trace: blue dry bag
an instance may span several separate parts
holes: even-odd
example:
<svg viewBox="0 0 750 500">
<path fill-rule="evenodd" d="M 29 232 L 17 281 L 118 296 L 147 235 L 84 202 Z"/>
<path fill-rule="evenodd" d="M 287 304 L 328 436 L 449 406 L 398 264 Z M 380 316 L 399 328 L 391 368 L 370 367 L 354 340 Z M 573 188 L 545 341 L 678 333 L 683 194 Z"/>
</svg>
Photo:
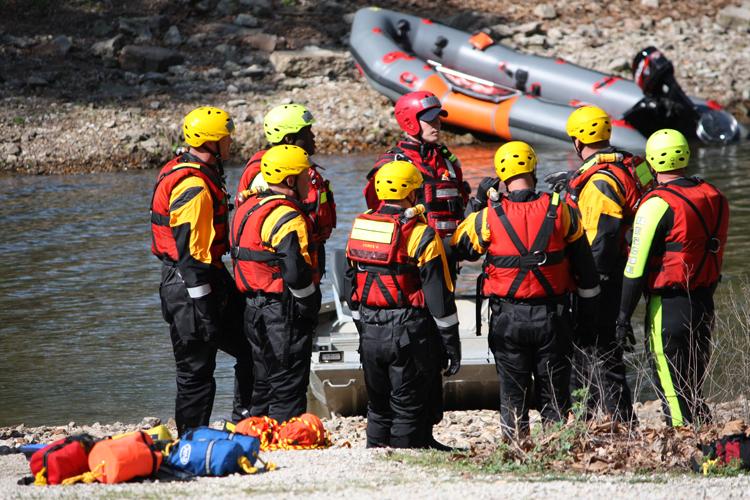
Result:
<svg viewBox="0 0 750 500">
<path fill-rule="evenodd" d="M 197 428 L 188 430 L 183 437 L 186 439 L 199 441 L 208 440 L 216 440 L 223 439 L 236 442 L 242 447 L 244 456 L 248 458 L 251 464 L 255 464 L 260 448 L 260 440 L 256 437 L 233 433 L 206 427 L 199 427 Z"/>
<path fill-rule="evenodd" d="M 199 476 L 222 476 L 242 471 L 240 463 L 244 456 L 244 452 L 239 443 L 227 440 L 198 440 L 180 439 L 165 459 L 165 463 L 174 468 Z"/>
</svg>

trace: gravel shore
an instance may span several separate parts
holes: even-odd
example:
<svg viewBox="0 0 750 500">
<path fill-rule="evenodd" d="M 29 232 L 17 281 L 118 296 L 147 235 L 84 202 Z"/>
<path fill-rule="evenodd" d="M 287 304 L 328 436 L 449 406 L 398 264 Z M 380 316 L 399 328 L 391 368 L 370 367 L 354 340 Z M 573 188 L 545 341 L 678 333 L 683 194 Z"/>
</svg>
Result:
<svg viewBox="0 0 750 500">
<path fill-rule="evenodd" d="M 17 478 L 28 473 L 25 459 L 18 455 L 0 457 L 0 496 L 4 498 L 31 498 L 50 497 L 73 498 L 236 498 L 240 497 L 281 498 L 301 497 L 310 498 L 449 498 L 558 498 L 565 497 L 588 498 L 739 498 L 745 495 L 750 487 L 750 477 L 705 478 L 695 475 L 642 475 L 608 476 L 583 475 L 570 479 L 560 479 L 554 476 L 520 477 L 516 475 L 495 475 L 471 474 L 442 469 L 408 466 L 393 458 L 391 451 L 354 448 L 308 451 L 282 451 L 266 454 L 278 467 L 277 471 L 251 476 L 234 475 L 224 478 L 204 478 L 185 483 L 148 482 L 113 485 L 87 485 L 40 487 L 15 485 Z"/>
<path fill-rule="evenodd" d="M 742 497 L 750 487 L 750 476 L 724 477 L 703 477 L 678 469 L 659 473 L 633 472 L 605 475 L 577 473 L 572 469 L 546 473 L 487 474 L 450 465 L 460 456 L 422 451 L 369 450 L 364 448 L 365 419 L 361 417 L 336 417 L 323 421 L 332 437 L 333 446 L 326 450 L 300 451 L 280 451 L 263 453 L 263 457 L 279 466 L 276 471 L 250 476 L 235 475 L 223 478 L 203 478 L 190 482 L 150 482 L 113 485 L 88 485 L 41 487 L 16 485 L 17 479 L 29 474 L 27 460 L 20 454 L 0 456 L 0 498 L 34 497 L 107 498 L 138 497 L 234 498 L 244 496 L 279 498 L 302 496 L 309 498 L 354 498 L 378 496 L 384 498 L 453 498 L 457 496 L 487 498 L 509 495 L 525 498 L 550 495 L 554 498 L 571 495 L 583 498 L 629 498 L 641 496 L 652 498 L 671 498 Z M 447 412 L 443 421 L 435 429 L 436 439 L 453 446 L 476 449 L 496 444 L 500 432 L 497 411 L 476 411 Z M 101 437 L 159 424 L 158 419 L 146 418 L 138 424 L 76 425 L 28 428 L 24 426 L 0 428 L 0 445 L 14 446 L 26 442 L 46 442 L 83 431 Z M 654 430 L 663 429 L 657 401 L 636 404 L 636 409 L 642 427 Z M 729 406 L 713 408 L 718 419 L 732 418 L 744 403 L 744 399 Z M 174 429 L 174 422 L 166 424 Z"/>
</svg>

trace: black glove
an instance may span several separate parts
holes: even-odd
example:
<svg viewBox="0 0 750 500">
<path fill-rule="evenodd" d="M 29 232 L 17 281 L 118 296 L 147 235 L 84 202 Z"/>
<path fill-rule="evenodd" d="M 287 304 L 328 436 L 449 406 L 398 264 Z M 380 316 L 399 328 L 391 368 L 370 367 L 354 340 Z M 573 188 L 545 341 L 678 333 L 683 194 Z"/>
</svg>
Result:
<svg viewBox="0 0 750 500">
<path fill-rule="evenodd" d="M 303 298 L 294 298 L 295 305 L 297 313 L 304 318 L 309 319 L 313 319 L 317 318 L 321 307 L 322 295 L 319 287 L 316 287 L 315 293 Z"/>
<path fill-rule="evenodd" d="M 487 195 L 487 191 L 493 188 L 497 191 L 499 189 L 500 179 L 496 177 L 485 177 L 479 184 L 475 198 L 483 207 L 487 205 L 488 199 Z"/>
<path fill-rule="evenodd" d="M 443 375 L 449 377 L 454 375 L 459 371 L 461 364 L 461 345 L 459 335 L 459 328 L 457 324 L 446 329 L 439 329 L 440 337 L 443 350 L 444 358 L 443 368 L 445 369 Z"/>
<path fill-rule="evenodd" d="M 575 171 L 569 171 L 564 171 L 554 172 L 545 176 L 544 181 L 549 184 L 553 191 L 557 192 L 561 192 L 562 190 L 566 189 L 569 181 L 575 174 Z"/>
<path fill-rule="evenodd" d="M 588 347 L 596 344 L 597 337 L 596 326 L 598 322 L 599 308 L 599 295 L 589 298 L 576 297 L 576 333 L 576 344 L 581 347 Z"/>
<path fill-rule="evenodd" d="M 633 352 L 635 343 L 636 342 L 632 326 L 629 320 L 625 321 L 618 319 L 616 324 L 615 339 L 619 346 L 626 352 Z"/>
<path fill-rule="evenodd" d="M 214 291 L 201 297 L 192 299 L 196 313 L 196 323 L 197 332 L 204 341 L 209 342 L 218 340 L 221 329 L 220 306 L 218 293 Z"/>
</svg>

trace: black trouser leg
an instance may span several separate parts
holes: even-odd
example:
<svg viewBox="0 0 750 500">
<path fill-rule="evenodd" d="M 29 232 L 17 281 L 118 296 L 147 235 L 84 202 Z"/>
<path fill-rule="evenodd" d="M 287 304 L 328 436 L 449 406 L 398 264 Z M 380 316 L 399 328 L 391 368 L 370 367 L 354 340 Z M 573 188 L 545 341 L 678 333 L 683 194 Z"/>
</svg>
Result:
<svg viewBox="0 0 750 500">
<path fill-rule="evenodd" d="M 202 341 L 183 341 L 173 327 L 169 327 L 172 340 L 176 366 L 176 373 L 177 393 L 175 403 L 175 418 L 178 432 L 181 436 L 187 429 L 208 425 L 213 405 L 216 389 L 215 381 L 213 377 L 215 366 L 216 346 Z"/>
<path fill-rule="evenodd" d="M 298 317 L 283 301 L 274 298 L 259 297 L 248 300 L 246 314 L 246 330 L 252 349 L 255 372 L 255 387 L 251 412 L 254 416 L 266 414 L 280 422 L 288 420 L 305 412 L 307 404 L 306 397 L 310 371 L 310 361 L 312 353 L 312 337 L 318 320 Z"/>
<path fill-rule="evenodd" d="M 503 434 L 507 437 L 512 437 L 518 434 L 522 435 L 528 432 L 528 415 L 531 384 L 532 364 L 532 358 L 526 347 L 518 344 L 511 331 L 512 312 L 498 303 L 491 303 L 492 313 L 490 321 L 491 327 L 488 338 L 489 346 L 494 355 L 499 382 L 500 411 Z"/>
<path fill-rule="evenodd" d="M 392 391 L 389 369 L 393 356 L 394 349 L 392 333 L 384 329 L 374 331 L 370 325 L 364 325 L 360 341 L 360 358 L 363 368 L 365 384 L 368 397 L 366 435 L 368 448 L 377 447 L 386 447 L 390 445 L 390 432 L 393 420 L 393 413 L 390 403 L 390 395 Z"/>
<path fill-rule="evenodd" d="M 571 371 L 569 357 L 571 351 L 570 328 L 567 316 L 553 313 L 549 324 L 550 328 L 546 332 L 540 329 L 538 333 L 537 344 L 534 355 L 534 375 L 539 391 L 539 410 L 544 421 L 553 422 L 564 419 L 570 407 L 569 379 Z"/>
<path fill-rule="evenodd" d="M 692 423 L 696 418 L 706 421 L 710 419 L 710 413 L 702 395 L 702 388 L 710 355 L 710 334 L 713 323 L 714 311 L 712 292 L 706 289 L 693 291 L 689 294 L 683 292 L 675 293 L 654 294 L 649 297 L 647 309 L 646 330 L 654 368 L 657 387 L 663 406 L 668 424 L 676 427 Z"/>
<path fill-rule="evenodd" d="M 621 279 L 614 278 L 601 282 L 601 297 L 596 330 L 597 337 L 595 346 L 582 348 L 576 346 L 573 356 L 573 370 L 570 389 L 572 393 L 579 389 L 585 389 L 588 397 L 586 404 L 589 416 L 593 416 L 600 407 L 617 421 L 630 421 L 635 417 L 632 406 L 632 395 L 626 379 L 626 370 L 623 358 L 623 351 L 615 339 L 616 319 L 619 311 L 622 283 Z"/>
<path fill-rule="evenodd" d="M 546 421 L 556 421 L 563 418 L 570 406 L 569 386 L 570 376 L 569 356 L 571 352 L 570 327 L 562 307 L 558 308 L 557 304 L 543 305 L 513 304 L 493 300 L 489 344 L 495 357 L 500 386 L 501 418 L 504 435 L 527 434 L 529 429 L 528 416 L 532 374 L 538 394 L 540 412 Z"/>
<path fill-rule="evenodd" d="M 425 446 L 425 423 L 428 418 L 426 405 L 430 387 L 432 372 L 429 359 L 430 348 L 427 336 L 429 330 L 424 318 L 414 318 L 414 312 L 399 310 L 395 312 L 386 310 L 371 312 L 360 309 L 363 319 L 360 349 L 368 397 L 367 447 L 388 446 L 406 449 Z M 380 315 L 375 322 L 367 321 L 374 315 Z"/>
<path fill-rule="evenodd" d="M 599 361 L 601 386 L 600 391 L 600 400 L 596 403 L 602 403 L 614 420 L 623 421 L 631 421 L 634 417 L 631 391 L 627 382 L 625 364 L 623 360 L 623 349 L 617 344 L 615 334 L 617 317 L 619 313 L 619 307 L 622 290 L 622 279 L 609 279 L 601 282 L 601 295 L 597 335 L 596 353 Z"/>
<path fill-rule="evenodd" d="M 176 267 L 165 265 L 162 270 L 162 282 L 160 288 L 160 296 L 163 318 L 168 322 L 176 366 L 176 379 L 177 391 L 175 401 L 175 418 L 178 430 L 181 435 L 186 429 L 209 424 L 216 388 L 213 376 L 217 347 L 215 343 L 204 341 L 201 335 L 197 332 L 193 300 L 189 296 L 186 288 L 176 271 Z"/>
<path fill-rule="evenodd" d="M 218 343 L 219 349 L 234 357 L 236 361 L 234 367 L 235 376 L 233 409 L 232 420 L 237 422 L 250 416 L 254 381 L 252 359 L 252 350 L 244 330 L 244 322 L 245 300 L 236 288 L 235 284 L 228 272 L 224 271 L 223 276 L 227 289 L 228 297 L 222 320 L 223 334 Z"/>
</svg>

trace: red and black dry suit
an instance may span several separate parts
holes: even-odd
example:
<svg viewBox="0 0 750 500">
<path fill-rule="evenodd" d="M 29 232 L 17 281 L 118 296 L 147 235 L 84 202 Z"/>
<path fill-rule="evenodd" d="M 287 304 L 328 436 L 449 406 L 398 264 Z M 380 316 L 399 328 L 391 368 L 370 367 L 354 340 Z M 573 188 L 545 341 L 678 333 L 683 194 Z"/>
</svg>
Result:
<svg viewBox="0 0 750 500">
<path fill-rule="evenodd" d="M 729 210 L 727 200 L 718 189 L 701 179 L 683 177 L 660 185 L 644 196 L 635 217 L 632 245 L 625 271 L 618 324 L 628 323 L 643 290 L 647 298 L 645 333 L 653 359 L 658 391 L 663 403 L 668 423 L 674 426 L 681 426 L 698 419 L 705 421 L 710 417 L 701 393 L 710 354 L 710 338 L 714 317 L 713 294 L 719 281 L 727 234 Z"/>
<path fill-rule="evenodd" d="M 267 191 L 260 195 L 252 196 L 238 208 L 232 222 L 231 239 L 236 287 L 246 296 L 245 332 L 251 344 L 255 379 L 251 416 L 267 415 L 281 422 L 306 412 L 306 393 L 309 380 L 312 343 L 321 301 L 315 251 L 311 249 L 310 239 L 312 224 L 301 205 L 293 198 Z"/>
<path fill-rule="evenodd" d="M 312 223 L 311 242 L 315 245 L 318 257 L 318 267 L 321 277 L 325 272 L 325 243 L 330 237 L 332 231 L 336 226 L 337 222 L 336 207 L 332 189 L 328 180 L 323 177 L 319 170 L 323 170 L 323 168 L 313 163 L 309 170 L 310 185 L 306 199 L 301 201 L 302 206 Z M 260 174 L 261 159 L 267 150 L 261 150 L 254 154 L 246 164 L 239 182 L 235 202 L 239 207 L 239 194 L 251 188 Z"/>
<path fill-rule="evenodd" d="M 571 392 L 585 387 L 589 396 L 587 403 L 591 415 L 601 404 L 614 419 L 628 421 L 633 418 L 632 397 L 627 381 L 622 349 L 615 340 L 615 322 L 618 314 L 622 285 L 622 276 L 627 256 L 627 245 L 625 236 L 632 226 L 636 206 L 646 184 L 651 181 L 651 175 L 644 160 L 629 153 L 610 147 L 601 150 L 585 159 L 575 176 L 568 182 L 568 202 L 579 209 L 582 225 L 590 245 L 601 284 L 600 306 L 597 324 L 592 332 L 579 332 L 579 343 L 574 355 L 573 371 L 571 379 Z"/>
<path fill-rule="evenodd" d="M 360 354 L 368 396 L 367 447 L 423 447 L 427 445 L 432 424 L 431 388 L 442 364 L 440 335 L 452 336 L 458 343 L 458 321 L 453 294 L 453 285 L 442 241 L 421 216 L 406 218 L 402 208 L 384 204 L 376 211 L 363 214 L 356 218 L 347 246 L 347 256 L 352 266 L 349 272 L 351 292 L 349 304 L 360 331 Z"/>
<path fill-rule="evenodd" d="M 568 294 L 577 289 L 579 296 L 590 300 L 581 302 L 592 308 L 599 292 L 598 279 L 590 249 L 576 212 L 556 195 L 541 193 L 529 189 L 511 191 L 508 196 L 467 217 L 452 238 L 451 244 L 459 258 L 473 261 L 486 254 L 479 300 L 489 296 L 491 311 L 489 345 L 495 357 L 500 386 L 501 421 L 505 435 L 528 432 L 528 414 L 532 374 L 537 388 L 542 417 L 548 421 L 557 421 L 564 417 L 570 405 L 569 386 L 572 343 L 567 302 Z"/>
<path fill-rule="evenodd" d="M 253 380 L 249 345 L 242 331 L 244 303 L 221 259 L 228 250 L 228 203 L 220 166 L 208 166 L 190 154 L 183 154 L 168 162 L 159 173 L 151 202 L 152 253 L 163 262 L 160 294 L 163 317 L 169 324 L 177 370 L 177 393 L 175 407 L 175 418 L 179 434 L 189 428 L 208 425 L 216 388 L 213 376 L 217 349 L 221 349 L 236 358 L 235 371 L 235 393 L 233 419 L 238 420 L 246 417 L 252 393 Z"/>
<path fill-rule="evenodd" d="M 465 185 L 459 160 L 443 145 L 435 145 L 404 140 L 378 158 L 373 168 L 367 175 L 368 182 L 363 192 L 369 209 L 374 211 L 380 204 L 374 187 L 375 174 L 382 165 L 397 160 L 409 161 L 418 168 L 424 179 L 423 187 L 418 191 L 418 203 L 425 206 L 427 222 L 438 234 L 442 238 L 453 234 L 464 215 L 464 209 L 469 197 L 469 188 Z"/>
</svg>

